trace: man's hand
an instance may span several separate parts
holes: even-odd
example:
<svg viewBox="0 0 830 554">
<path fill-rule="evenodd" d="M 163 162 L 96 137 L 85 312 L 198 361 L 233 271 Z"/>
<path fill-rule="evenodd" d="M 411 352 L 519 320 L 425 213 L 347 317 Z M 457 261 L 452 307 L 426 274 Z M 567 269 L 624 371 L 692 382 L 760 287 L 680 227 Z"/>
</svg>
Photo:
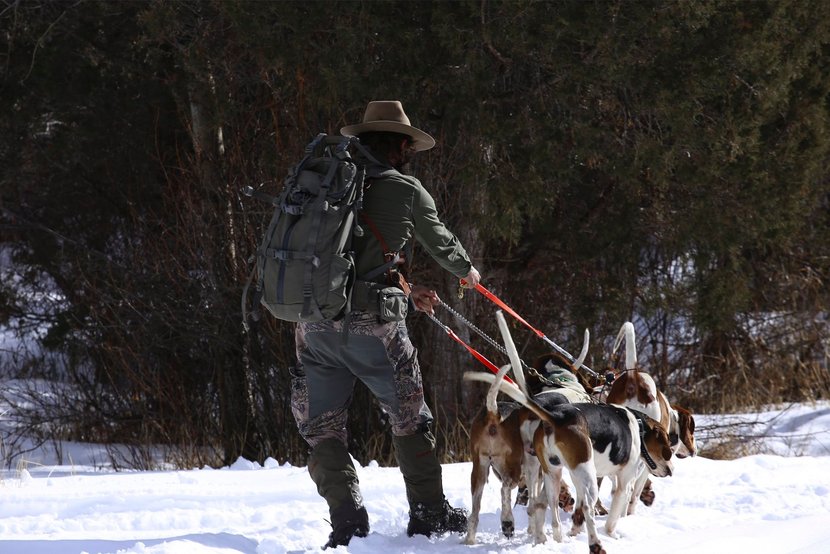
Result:
<svg viewBox="0 0 830 554">
<path fill-rule="evenodd" d="M 416 310 L 431 314 L 434 314 L 434 306 L 438 305 L 440 301 L 436 291 L 432 290 L 427 287 L 420 285 L 411 285 L 411 297 L 415 306 Z"/>
<path fill-rule="evenodd" d="M 471 267 L 469 273 L 463 278 L 464 284 L 467 288 L 474 288 L 480 283 L 481 277 L 478 271 L 475 267 Z"/>
</svg>

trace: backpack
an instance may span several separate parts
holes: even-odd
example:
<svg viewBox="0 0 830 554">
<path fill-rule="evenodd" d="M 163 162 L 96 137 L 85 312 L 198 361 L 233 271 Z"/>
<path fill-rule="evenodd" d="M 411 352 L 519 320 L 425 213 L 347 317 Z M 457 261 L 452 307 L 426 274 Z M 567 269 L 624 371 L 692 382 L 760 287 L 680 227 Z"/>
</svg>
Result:
<svg viewBox="0 0 830 554">
<path fill-rule="evenodd" d="M 321 132 L 306 147 L 303 159 L 289 170 L 282 193 L 276 198 L 246 187 L 244 193 L 270 202 L 276 208 L 255 255 L 256 263 L 243 293 L 242 303 L 244 324 L 247 329 L 246 297 L 255 272 L 257 280 L 252 317 L 255 321 L 259 319 L 258 306 L 262 305 L 277 319 L 293 322 L 314 322 L 329 319 L 338 319 L 349 312 L 352 289 L 356 280 L 352 238 L 364 234 L 357 218 L 362 206 L 367 168 L 353 158 L 351 150 L 358 150 L 373 163 L 379 165 L 355 137 L 332 136 Z M 388 270 L 395 262 L 391 260 L 360 278 L 369 280 Z"/>
</svg>

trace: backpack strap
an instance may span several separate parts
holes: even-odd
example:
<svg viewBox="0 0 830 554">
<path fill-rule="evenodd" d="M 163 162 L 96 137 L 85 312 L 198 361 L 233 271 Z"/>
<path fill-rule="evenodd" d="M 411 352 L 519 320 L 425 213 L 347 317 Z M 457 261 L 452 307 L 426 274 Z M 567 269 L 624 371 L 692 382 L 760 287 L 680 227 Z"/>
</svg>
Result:
<svg viewBox="0 0 830 554">
<path fill-rule="evenodd" d="M 369 227 L 380 244 L 384 253 L 385 263 L 360 277 L 366 281 L 370 281 L 383 273 L 387 273 L 389 283 L 399 286 L 408 298 L 411 291 L 409 284 L 400 271 L 395 271 L 393 276 L 393 269 L 407 258 L 401 255 L 401 251 L 391 251 L 388 246 L 378 228 L 367 214 L 362 213 L 361 218 Z"/>
</svg>

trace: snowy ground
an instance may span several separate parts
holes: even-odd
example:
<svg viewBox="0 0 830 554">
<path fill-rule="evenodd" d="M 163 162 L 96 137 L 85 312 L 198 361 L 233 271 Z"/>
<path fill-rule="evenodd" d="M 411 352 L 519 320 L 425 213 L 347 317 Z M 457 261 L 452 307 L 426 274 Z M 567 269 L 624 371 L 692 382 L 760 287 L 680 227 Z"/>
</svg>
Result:
<svg viewBox="0 0 830 554">
<path fill-rule="evenodd" d="M 325 505 L 319 497 L 304 467 L 280 466 L 270 459 L 263 466 L 243 460 L 228 468 L 149 472 L 113 472 L 94 468 L 92 457 L 100 462 L 101 452 L 83 445 L 68 445 L 76 465 L 49 466 L 49 452 L 33 453 L 0 477 L 0 554 L 134 553 L 139 554 L 277 554 L 318 551 L 330 532 Z M 651 508 L 640 505 L 636 514 L 620 521 L 617 538 L 608 537 L 602 528 L 605 517 L 599 517 L 600 538 L 609 554 L 751 552 L 755 554 L 811 553 L 827 552 L 830 534 L 830 402 L 738 417 L 747 437 L 764 433 L 767 439 L 746 439 L 774 454 L 753 455 L 729 461 L 717 461 L 701 457 L 676 461 L 674 476 L 654 482 L 657 499 Z M 460 535 L 408 538 L 404 532 L 408 517 L 402 479 L 396 468 L 381 468 L 373 463 L 358 469 L 370 518 L 371 534 L 333 552 L 374 553 L 587 553 L 586 534 L 532 547 L 526 532 L 527 518 L 522 509 L 516 509 L 517 535 L 509 541 L 499 534 L 498 482 L 492 476 L 485 492 L 477 546 L 463 546 Z M 469 463 L 444 465 L 445 490 L 451 504 L 470 507 Z M 724 419 L 698 417 L 700 447 L 711 441 L 706 424 Z M 608 500 L 607 479 L 600 494 Z"/>
</svg>

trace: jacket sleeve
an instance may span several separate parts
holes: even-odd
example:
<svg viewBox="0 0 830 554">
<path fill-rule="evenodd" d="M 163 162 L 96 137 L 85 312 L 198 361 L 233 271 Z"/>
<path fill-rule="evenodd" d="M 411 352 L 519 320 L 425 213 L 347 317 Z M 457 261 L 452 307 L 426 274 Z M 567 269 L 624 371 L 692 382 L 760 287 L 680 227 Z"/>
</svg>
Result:
<svg viewBox="0 0 830 554">
<path fill-rule="evenodd" d="M 472 266 L 470 258 L 458 239 L 444 224 L 439 218 L 434 200 L 428 192 L 418 182 L 412 209 L 412 216 L 414 224 L 414 235 L 416 239 L 422 246 L 445 270 L 460 278 L 468 274 Z"/>
</svg>

